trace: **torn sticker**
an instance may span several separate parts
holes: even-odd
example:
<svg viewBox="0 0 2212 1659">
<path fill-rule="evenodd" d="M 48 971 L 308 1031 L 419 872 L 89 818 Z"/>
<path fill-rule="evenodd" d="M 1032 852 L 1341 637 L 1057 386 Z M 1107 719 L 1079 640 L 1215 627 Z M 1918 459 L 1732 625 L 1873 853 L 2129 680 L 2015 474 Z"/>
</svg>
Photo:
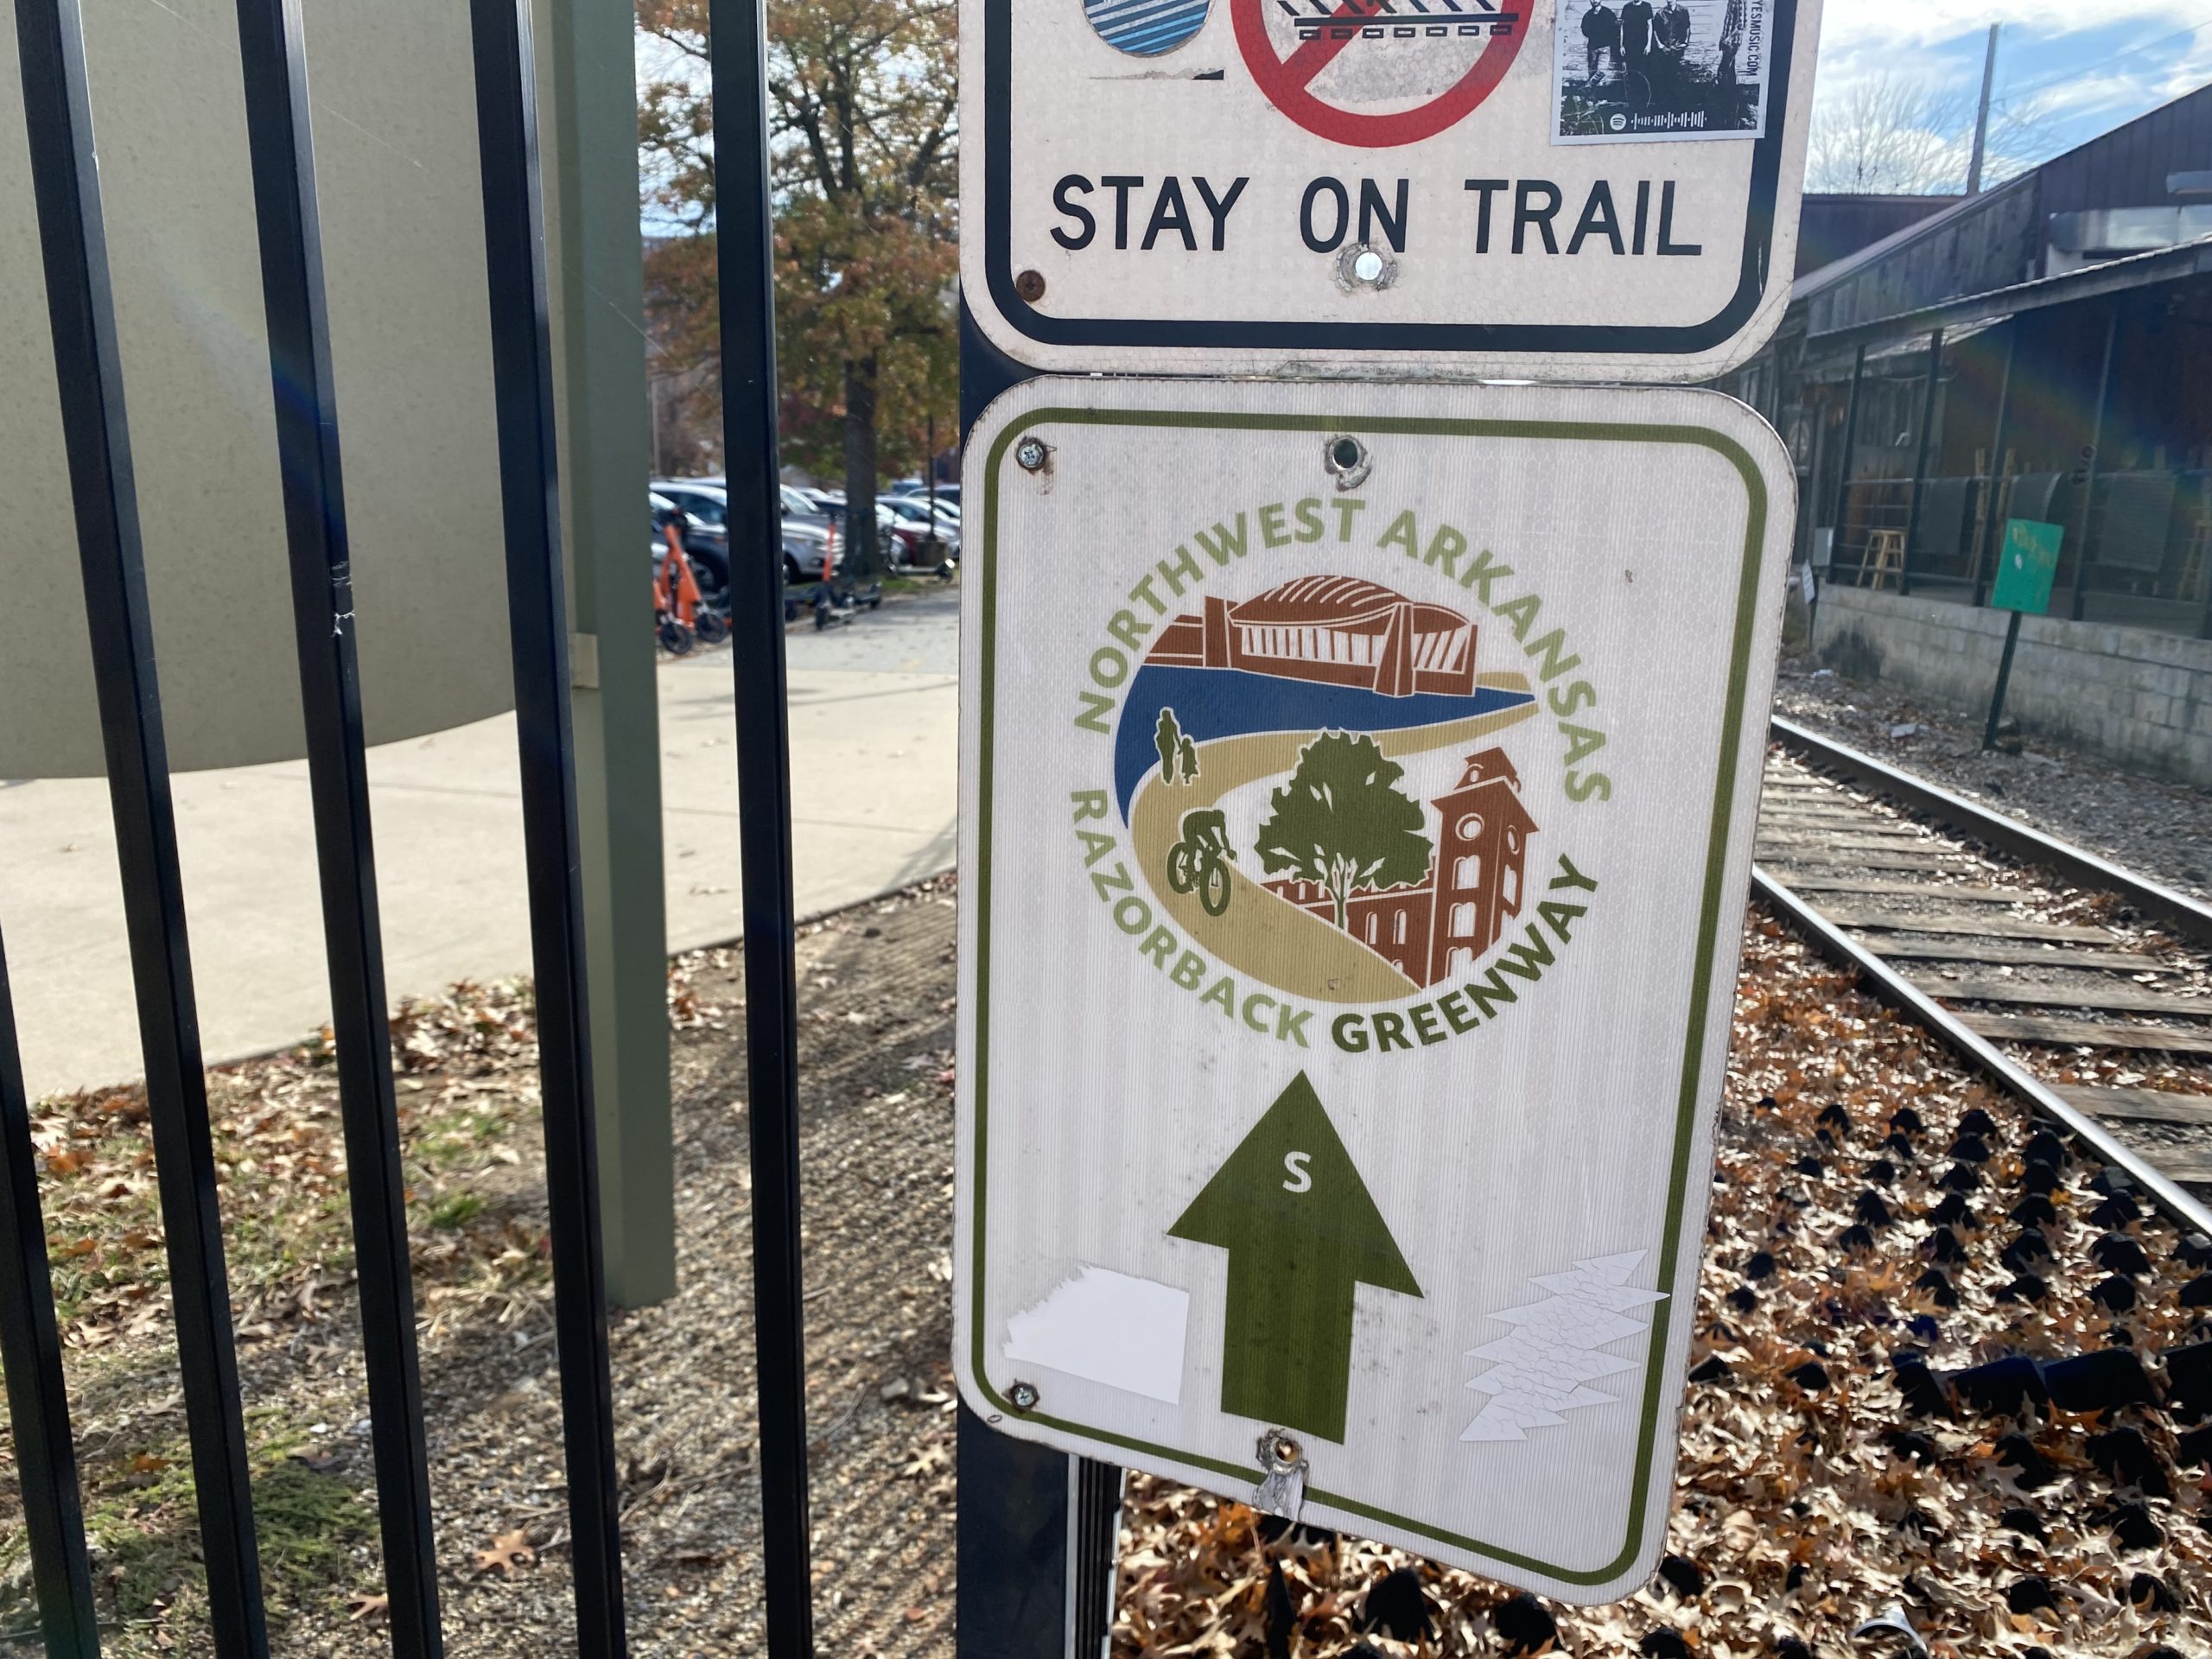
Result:
<svg viewBox="0 0 2212 1659">
<path fill-rule="evenodd" d="M 1646 1309 L 1666 1298 L 1662 1293 L 1632 1287 L 1627 1282 L 1649 1252 L 1637 1252 L 1579 1261 L 1572 1272 L 1537 1276 L 1530 1282 L 1550 1294 L 1544 1300 L 1502 1310 L 1490 1316 L 1516 1327 L 1510 1335 L 1470 1351 L 1468 1357 L 1490 1362 L 1487 1370 L 1465 1386 L 1491 1398 L 1460 1436 L 1461 1441 L 1519 1441 L 1527 1439 L 1526 1429 L 1561 1426 L 1565 1411 L 1617 1402 L 1618 1396 L 1586 1386 L 1598 1379 L 1638 1369 L 1642 1362 L 1604 1351 L 1605 1344 L 1649 1332 Z"/>
<path fill-rule="evenodd" d="M 1183 1289 L 1088 1265 L 1077 1278 L 1065 1281 L 1038 1305 L 1010 1318 L 1004 1353 L 1008 1361 L 1024 1362 L 1171 1404 L 1179 1403 L 1190 1297 Z"/>
</svg>

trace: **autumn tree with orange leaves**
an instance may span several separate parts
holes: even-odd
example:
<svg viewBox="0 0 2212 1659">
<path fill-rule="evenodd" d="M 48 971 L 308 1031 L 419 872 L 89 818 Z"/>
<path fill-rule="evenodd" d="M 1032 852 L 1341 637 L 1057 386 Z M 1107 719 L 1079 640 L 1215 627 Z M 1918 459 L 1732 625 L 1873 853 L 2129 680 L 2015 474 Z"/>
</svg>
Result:
<svg viewBox="0 0 2212 1659">
<path fill-rule="evenodd" d="M 951 296 L 957 269 L 957 0 L 768 0 L 767 29 L 781 419 L 785 457 L 821 474 L 843 474 L 855 569 L 880 569 L 874 509 L 879 470 L 924 465 L 931 416 L 941 445 L 957 430 L 957 348 Z M 639 0 L 639 28 L 670 48 L 670 72 L 645 86 L 640 106 L 641 164 L 656 205 L 686 228 L 651 256 L 647 297 L 664 365 L 677 370 L 715 362 L 718 321 L 715 281 L 713 111 L 707 95 L 707 0 Z"/>
</svg>

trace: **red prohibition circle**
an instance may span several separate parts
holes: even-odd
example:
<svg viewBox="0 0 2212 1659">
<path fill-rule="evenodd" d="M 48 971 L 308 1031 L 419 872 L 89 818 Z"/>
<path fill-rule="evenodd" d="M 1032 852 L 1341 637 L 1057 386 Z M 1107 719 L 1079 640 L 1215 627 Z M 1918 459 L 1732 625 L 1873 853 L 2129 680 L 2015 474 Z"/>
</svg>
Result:
<svg viewBox="0 0 2212 1659">
<path fill-rule="evenodd" d="M 1269 0 L 1232 0 L 1232 13 L 1240 50 L 1256 84 L 1271 104 L 1300 126 L 1334 143 L 1365 148 L 1387 148 L 1420 142 L 1447 130 L 1478 107 L 1495 89 L 1519 54 L 1524 23 L 1516 23 L 1510 35 L 1492 35 L 1480 56 L 1459 82 L 1430 102 L 1413 109 L 1386 114 L 1364 114 L 1331 105 L 1309 91 L 1312 81 L 1359 35 L 1354 28 L 1341 40 L 1315 38 L 1300 43 L 1287 58 L 1279 57 L 1268 34 L 1262 10 Z M 1333 21 L 1350 25 L 1381 26 L 1374 0 L 1340 0 Z"/>
</svg>

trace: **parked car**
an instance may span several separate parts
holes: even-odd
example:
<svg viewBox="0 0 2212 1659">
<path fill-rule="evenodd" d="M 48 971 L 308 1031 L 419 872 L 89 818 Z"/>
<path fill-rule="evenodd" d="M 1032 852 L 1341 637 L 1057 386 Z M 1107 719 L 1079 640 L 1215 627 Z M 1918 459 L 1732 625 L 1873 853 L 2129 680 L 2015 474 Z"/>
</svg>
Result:
<svg viewBox="0 0 2212 1659">
<path fill-rule="evenodd" d="M 928 499 L 931 493 L 925 480 L 910 479 L 901 480 L 883 492 L 886 498 Z M 960 505 L 961 486 L 956 482 L 939 482 L 935 492 L 935 498 L 940 507 L 950 505 L 957 510 Z"/>
<path fill-rule="evenodd" d="M 941 507 L 932 522 L 925 499 L 902 497 L 887 499 L 883 504 L 905 524 L 918 530 L 925 538 L 933 534 L 950 556 L 958 556 L 961 537 L 958 512 Z"/>
<path fill-rule="evenodd" d="M 932 537 L 925 512 L 911 518 L 902 515 L 893 502 L 880 498 L 875 505 L 880 544 L 891 568 L 936 569 L 950 558 L 957 557 L 957 532 L 955 529 L 950 542 L 943 534 Z M 825 509 L 842 531 L 848 512 L 842 501 Z"/>
<path fill-rule="evenodd" d="M 674 523 L 703 600 L 720 609 L 727 607 L 730 565 L 727 526 L 691 510 L 689 502 L 655 488 L 649 492 L 652 512 L 652 550 L 656 569 L 665 551 L 664 532 L 668 525 Z"/>
<path fill-rule="evenodd" d="M 804 493 L 787 486 L 780 487 L 781 543 L 786 582 L 793 584 L 821 579 L 835 535 L 830 521 Z M 726 479 L 715 477 L 657 481 L 652 487 L 721 532 L 727 548 L 728 510 Z M 726 588 L 728 566 L 726 551 L 722 569 Z"/>
</svg>

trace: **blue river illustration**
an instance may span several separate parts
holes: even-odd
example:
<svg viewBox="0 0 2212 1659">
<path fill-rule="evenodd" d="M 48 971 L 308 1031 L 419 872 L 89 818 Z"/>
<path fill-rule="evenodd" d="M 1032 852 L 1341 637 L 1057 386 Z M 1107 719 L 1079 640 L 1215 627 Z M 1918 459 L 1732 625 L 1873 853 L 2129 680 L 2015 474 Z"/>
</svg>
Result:
<svg viewBox="0 0 2212 1659">
<path fill-rule="evenodd" d="M 1159 760 L 1154 736 L 1161 709 L 1172 708 L 1180 731 L 1198 743 L 1263 733 L 1337 731 L 1370 733 L 1413 729 L 1498 713 L 1535 702 L 1534 693 L 1479 687 L 1469 696 L 1421 693 L 1399 697 L 1351 687 L 1230 669 L 1148 664 L 1139 667 L 1132 680 L 1116 736 L 1115 779 L 1119 808 L 1126 825 L 1135 791 Z"/>
</svg>

